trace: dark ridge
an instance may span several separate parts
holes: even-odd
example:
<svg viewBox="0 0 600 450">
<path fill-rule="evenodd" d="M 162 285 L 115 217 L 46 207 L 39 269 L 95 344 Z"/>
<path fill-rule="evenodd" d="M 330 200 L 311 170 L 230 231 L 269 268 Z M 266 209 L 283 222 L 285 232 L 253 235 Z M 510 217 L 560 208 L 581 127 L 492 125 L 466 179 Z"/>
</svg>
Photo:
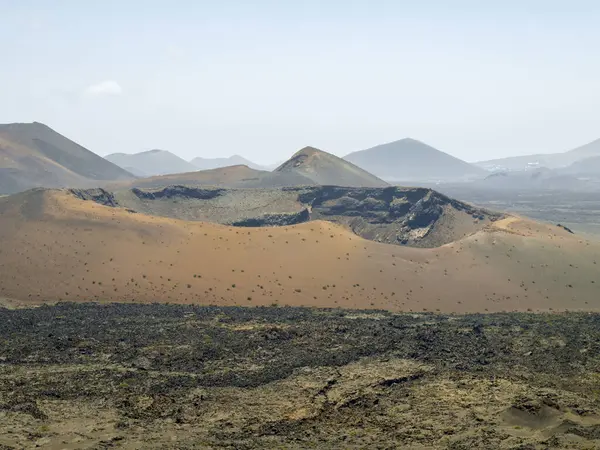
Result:
<svg viewBox="0 0 600 450">
<path fill-rule="evenodd" d="M 112 207 L 117 207 L 120 205 L 112 193 L 101 188 L 96 188 L 94 189 L 70 189 L 68 190 L 71 194 L 80 199 L 86 201 L 93 201 L 102 205 Z"/>
<path fill-rule="evenodd" d="M 575 234 L 573 230 L 568 227 L 559 223 L 558 225 L 557 223 L 557 226 L 572 234 Z"/>
<path fill-rule="evenodd" d="M 309 221 L 311 217 L 309 209 L 305 208 L 301 212 L 295 213 L 267 214 L 259 217 L 243 219 L 238 221 L 231 222 L 229 225 L 241 227 L 256 227 L 279 226 L 284 226 L 293 225 Z"/>
<path fill-rule="evenodd" d="M 190 187 L 180 185 L 170 186 L 157 190 L 148 191 L 135 188 L 131 192 L 141 199 L 146 199 L 150 200 L 168 198 L 190 198 L 204 200 L 209 200 L 219 196 L 226 190 L 224 189 L 198 188 Z"/>
</svg>

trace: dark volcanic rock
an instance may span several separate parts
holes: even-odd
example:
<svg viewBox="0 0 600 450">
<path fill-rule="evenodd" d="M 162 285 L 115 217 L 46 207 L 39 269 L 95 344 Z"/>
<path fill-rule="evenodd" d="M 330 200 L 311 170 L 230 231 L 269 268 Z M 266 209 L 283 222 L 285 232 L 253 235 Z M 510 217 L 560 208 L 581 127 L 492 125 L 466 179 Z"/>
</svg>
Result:
<svg viewBox="0 0 600 450">
<path fill-rule="evenodd" d="M 443 209 L 442 207 L 443 203 L 439 197 L 435 197 L 429 194 L 418 201 L 414 206 L 409 209 L 405 223 L 412 228 L 418 228 L 427 227 L 437 220 L 443 213 Z"/>
<path fill-rule="evenodd" d="M 232 222 L 231 225 L 235 226 L 246 227 L 280 226 L 284 226 L 297 224 L 309 221 L 310 219 L 310 213 L 307 208 L 297 213 L 266 214 L 260 217 L 244 219 Z"/>
<path fill-rule="evenodd" d="M 63 448 L 65 436 L 88 437 L 91 429 L 107 429 L 109 438 L 93 448 L 218 448 L 227 449 L 330 448 L 573 449 L 597 449 L 600 433 L 597 373 L 600 362 L 600 315 L 585 313 L 555 314 L 490 314 L 486 315 L 398 314 L 383 311 L 274 307 L 252 308 L 154 304 L 62 304 L 15 310 L 0 309 L 0 337 L 0 354 L 2 358 L 0 382 L 0 437 L 15 448 L 33 448 L 42 436 L 52 439 L 47 447 Z"/>
<path fill-rule="evenodd" d="M 564 225 L 560 224 L 557 224 L 557 226 L 572 234 L 574 234 L 573 230 L 572 230 L 568 227 Z"/>
<path fill-rule="evenodd" d="M 113 194 L 101 188 L 94 189 L 70 189 L 69 192 L 78 198 L 82 200 L 90 201 L 94 201 L 105 206 L 115 207 L 119 206 Z"/>
<path fill-rule="evenodd" d="M 136 188 L 132 189 L 132 191 L 138 198 L 151 200 L 156 199 L 180 197 L 185 198 L 191 198 L 204 200 L 208 200 L 217 197 L 223 193 L 225 189 L 198 188 L 178 185 L 170 186 L 161 189 L 149 191 Z"/>
<path fill-rule="evenodd" d="M 440 238 L 433 239 L 428 244 L 425 238 L 443 216 L 448 208 L 478 221 L 497 220 L 501 215 L 477 208 L 468 204 L 450 198 L 433 190 L 422 188 L 403 188 L 399 187 L 379 188 L 348 188 L 326 186 L 322 187 L 308 187 L 298 191 L 298 202 L 312 206 L 312 220 L 322 219 L 346 225 L 357 234 L 368 239 L 389 243 L 419 246 L 433 246 L 448 242 Z M 416 230 L 421 230 L 415 236 L 410 233 Z"/>
</svg>

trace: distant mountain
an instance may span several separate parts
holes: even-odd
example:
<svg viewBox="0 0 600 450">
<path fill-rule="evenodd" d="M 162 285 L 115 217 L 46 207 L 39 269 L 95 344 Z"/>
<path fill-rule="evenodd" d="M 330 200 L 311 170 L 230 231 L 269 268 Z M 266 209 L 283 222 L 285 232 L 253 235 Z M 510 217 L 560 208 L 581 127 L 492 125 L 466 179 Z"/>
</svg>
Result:
<svg viewBox="0 0 600 450">
<path fill-rule="evenodd" d="M 349 154 L 343 158 L 385 180 L 406 181 L 453 180 L 475 178 L 485 176 L 485 171 L 417 140 L 407 138 Z"/>
<path fill-rule="evenodd" d="M 171 152 L 163 150 L 151 150 L 133 154 L 116 153 L 106 156 L 107 160 L 139 176 L 150 176 L 183 173 L 197 171 L 198 167 L 184 160 Z"/>
<path fill-rule="evenodd" d="M 114 183 L 106 187 L 117 191 L 134 188 L 145 188 L 154 189 L 163 188 L 168 186 L 181 185 L 197 187 L 204 186 L 227 188 L 273 188 L 316 185 L 313 181 L 306 177 L 295 173 L 282 173 L 256 170 L 244 165 L 237 165 L 185 173 L 172 174 L 148 177 L 126 182 Z"/>
<path fill-rule="evenodd" d="M 231 166 L 214 169 L 204 170 L 199 170 L 192 172 L 162 175 L 147 177 L 124 183 L 118 183 L 107 187 L 114 190 L 119 190 L 135 188 L 144 188 L 153 189 L 176 185 L 181 185 L 197 187 L 198 186 L 210 186 L 228 188 L 249 187 L 271 173 L 264 171 L 258 171 L 245 166 L 242 165 L 238 166 Z"/>
<path fill-rule="evenodd" d="M 597 177 L 600 176 L 600 156 L 595 156 L 580 160 L 575 162 L 563 169 L 560 169 L 560 173 L 582 176 L 593 176 Z"/>
<path fill-rule="evenodd" d="M 501 172 L 491 174 L 483 180 L 478 180 L 472 184 L 474 188 L 490 189 L 502 191 L 567 191 L 586 191 L 594 187 L 594 185 L 579 179 L 575 176 L 558 170 L 543 168 L 525 171 Z"/>
<path fill-rule="evenodd" d="M 129 180 L 135 178 L 128 172 L 72 141 L 43 124 L 35 122 L 33 123 L 19 123 L 0 125 L 0 194 L 10 194 L 36 187 L 89 187 L 97 185 L 104 181 Z"/>
<path fill-rule="evenodd" d="M 151 177 L 112 185 L 110 189 L 119 190 L 136 188 L 159 188 L 174 185 L 199 186 L 209 186 L 233 188 L 270 188 L 327 185 L 350 187 L 385 187 L 389 184 L 349 162 L 330 154 L 311 147 L 306 147 L 296 153 L 272 172 L 253 169 L 245 165 L 230 166 L 213 169 L 192 172 Z"/>
<path fill-rule="evenodd" d="M 522 171 L 531 170 L 541 168 L 550 168 L 554 165 L 546 158 L 553 155 L 537 154 L 530 155 L 504 158 L 476 162 L 472 164 L 476 166 L 491 172 Z"/>
<path fill-rule="evenodd" d="M 388 184 L 374 175 L 359 167 L 338 157 L 320 150 L 310 147 L 305 147 L 292 156 L 291 158 L 276 169 L 272 173 L 292 175 L 299 175 L 318 185 L 333 185 L 351 187 L 377 187 L 388 186 Z"/>
<path fill-rule="evenodd" d="M 600 138 L 590 143 L 566 152 L 551 154 L 536 154 L 483 161 L 475 163 L 476 166 L 489 170 L 494 170 L 498 171 L 507 170 L 513 171 L 528 170 L 543 167 L 553 169 L 566 167 L 576 162 L 595 156 L 600 156 Z"/>
<path fill-rule="evenodd" d="M 207 158 L 197 157 L 189 162 L 201 170 L 207 170 L 232 166 L 243 165 L 256 170 L 267 170 L 267 168 L 254 163 L 251 161 L 238 155 L 234 155 L 226 158 Z"/>
</svg>

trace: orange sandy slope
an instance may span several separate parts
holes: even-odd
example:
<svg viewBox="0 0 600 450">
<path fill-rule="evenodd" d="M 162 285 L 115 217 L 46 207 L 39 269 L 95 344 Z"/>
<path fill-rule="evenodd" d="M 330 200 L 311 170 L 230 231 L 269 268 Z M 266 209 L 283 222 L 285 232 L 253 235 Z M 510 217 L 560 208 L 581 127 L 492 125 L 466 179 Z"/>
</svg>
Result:
<svg viewBox="0 0 600 450">
<path fill-rule="evenodd" d="M 398 311 L 472 312 L 526 310 L 600 310 L 600 244 L 582 239 L 556 227 L 513 217 L 506 219 L 462 240 L 434 249 L 419 249 L 380 244 L 365 240 L 340 227 L 327 222 L 313 222 L 282 228 L 240 228 L 142 215 L 79 200 L 64 191 L 36 190 L 0 199 L 0 297 L 32 304 L 57 301 L 158 302 L 255 306 L 272 304 L 354 308 L 380 308 Z"/>
</svg>

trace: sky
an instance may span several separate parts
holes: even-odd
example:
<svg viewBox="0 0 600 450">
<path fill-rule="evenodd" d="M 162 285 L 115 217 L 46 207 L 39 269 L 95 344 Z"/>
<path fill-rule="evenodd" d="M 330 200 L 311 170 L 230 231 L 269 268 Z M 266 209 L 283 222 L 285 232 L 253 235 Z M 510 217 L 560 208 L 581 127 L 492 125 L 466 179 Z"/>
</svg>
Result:
<svg viewBox="0 0 600 450">
<path fill-rule="evenodd" d="M 600 138 L 600 1 L 508 0 L 499 1 L 422 0 L 418 1 L 276 0 L 129 0 L 92 2 L 77 0 L 0 0 L 0 123 L 41 121 L 98 154 L 131 153 L 158 148 L 168 150 L 186 159 L 239 154 L 262 164 L 284 160 L 306 144 L 340 155 L 410 136 L 467 161 L 542 152 L 561 152 Z"/>
</svg>

